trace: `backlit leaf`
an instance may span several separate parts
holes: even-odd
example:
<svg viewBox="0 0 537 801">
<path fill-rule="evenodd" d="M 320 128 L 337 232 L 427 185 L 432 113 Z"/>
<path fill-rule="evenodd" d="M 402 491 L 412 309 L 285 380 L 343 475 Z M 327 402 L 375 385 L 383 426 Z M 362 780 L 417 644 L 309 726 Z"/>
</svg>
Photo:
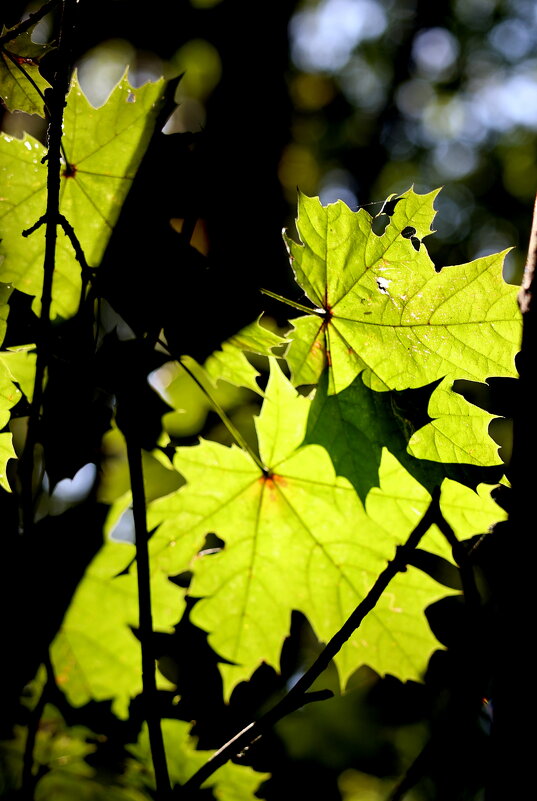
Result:
<svg viewBox="0 0 537 801">
<path fill-rule="evenodd" d="M 9 111 L 20 111 L 44 117 L 44 103 L 43 94 L 50 85 L 46 79 L 40 74 L 39 65 L 40 59 L 51 49 L 49 45 L 38 44 L 31 40 L 31 28 L 5 44 L 0 50 L 0 97 Z M 3 28 L 2 36 L 9 30 Z"/>
<path fill-rule="evenodd" d="M 209 376 L 215 381 L 223 381 L 250 389 L 257 393 L 262 394 L 256 379 L 260 374 L 246 358 L 245 352 L 266 356 L 274 355 L 273 348 L 283 345 L 287 340 L 274 333 L 264 326 L 258 320 L 245 327 L 235 335 L 224 342 L 219 350 L 214 352 L 205 362 L 204 367 Z"/>
<path fill-rule="evenodd" d="M 442 483 L 445 476 L 475 487 L 481 480 L 499 480 L 501 471 L 491 466 L 498 462 L 497 447 L 487 433 L 487 427 L 492 416 L 466 401 L 459 394 L 443 392 L 443 384 L 404 391 L 376 392 L 365 386 L 360 374 L 351 385 L 337 394 L 328 394 L 328 374 L 326 370 L 319 383 L 309 414 L 305 443 L 318 443 L 328 450 L 337 473 L 348 478 L 364 502 L 370 489 L 379 486 L 379 471 L 383 447 L 388 449 L 411 475 L 428 490 Z M 443 411 L 445 415 L 428 423 L 430 412 L 436 413 Z M 443 407 L 436 404 L 437 397 L 444 402 Z"/>
<path fill-rule="evenodd" d="M 407 536 L 428 504 L 429 494 L 396 462 L 396 468 L 412 488 L 406 507 L 386 525 L 378 516 L 370 516 L 347 480 L 336 476 L 326 450 L 314 444 L 301 448 L 311 401 L 298 395 L 274 363 L 257 427 L 260 456 L 267 468 L 266 475 L 245 452 L 206 441 L 195 447 L 177 449 L 175 468 L 185 476 L 187 485 L 175 493 L 156 501 L 150 508 L 150 525 L 162 524 L 150 542 L 153 561 L 170 575 L 192 568 L 194 575 L 190 593 L 202 599 L 194 608 L 192 617 L 195 624 L 209 631 L 210 642 L 218 653 L 234 664 L 221 666 L 228 694 L 238 681 L 247 678 L 262 660 L 277 668 L 282 641 L 289 631 L 291 610 L 296 609 L 306 614 L 320 639 L 326 641 L 333 635 L 374 582 L 399 543 Z M 423 608 L 444 593 L 427 575 L 411 568 L 390 586 L 390 590 L 337 659 L 343 681 L 364 661 L 380 672 L 417 678 L 436 643 L 424 619 Z M 208 532 L 215 532 L 225 543 L 221 552 L 197 556 Z M 416 490 L 421 503 L 413 502 Z"/>
<path fill-rule="evenodd" d="M 516 301 L 517 288 L 505 284 L 501 274 L 505 252 L 477 259 L 469 264 L 447 267 L 437 273 L 424 245 L 417 251 L 402 233 L 409 226 L 415 228 L 420 239 L 428 234 L 434 215 L 433 201 L 438 191 L 419 196 L 411 188 L 401 196 L 382 236 L 377 236 L 372 229 L 372 217 L 363 209 L 353 213 L 342 201 L 323 207 L 318 199 L 300 195 L 297 225 L 302 245 L 286 238 L 296 280 L 316 308 L 311 315 L 293 320 L 294 329 L 287 357 L 295 384 L 315 383 L 326 365 L 330 367 L 330 392 L 338 392 L 350 385 L 360 372 L 365 385 L 375 390 L 402 389 L 421 386 L 446 376 L 482 381 L 491 376 L 516 376 L 514 357 L 520 343 L 520 317 Z"/>
<path fill-rule="evenodd" d="M 76 592 L 52 646 L 51 655 L 57 682 L 73 706 L 80 706 L 92 700 L 112 699 L 114 712 L 120 717 L 126 717 L 130 699 L 141 692 L 141 656 L 140 645 L 131 628 L 138 626 L 138 604 L 135 566 L 124 572 L 133 561 L 135 549 L 132 545 L 107 542 L 90 564 Z M 159 571 L 153 570 L 151 580 L 153 623 L 156 630 L 169 631 L 182 615 L 184 603 L 181 591 Z M 160 686 L 168 687 L 167 682 L 159 675 Z"/>
<path fill-rule="evenodd" d="M 104 107 L 94 109 L 82 93 L 75 74 L 71 85 L 64 116 L 64 134 L 63 141 L 69 164 L 63 166 L 60 211 L 74 228 L 90 268 L 98 266 L 152 132 L 162 96 L 165 81 L 144 85 L 138 89 L 131 88 L 125 76 L 115 89 Z M 0 202 L 0 252 L 4 257 L 0 270 L 0 279 L 39 299 L 41 295 L 45 230 L 43 226 L 25 239 L 21 233 L 37 222 L 45 212 L 47 167 L 41 162 L 47 150 L 40 143 L 27 134 L 22 141 L 3 134 L 0 138 L 0 181 L 5 190 Z M 59 228 L 53 288 L 53 315 L 70 316 L 77 310 L 81 289 L 81 268 L 75 257 L 71 243 Z"/>
</svg>

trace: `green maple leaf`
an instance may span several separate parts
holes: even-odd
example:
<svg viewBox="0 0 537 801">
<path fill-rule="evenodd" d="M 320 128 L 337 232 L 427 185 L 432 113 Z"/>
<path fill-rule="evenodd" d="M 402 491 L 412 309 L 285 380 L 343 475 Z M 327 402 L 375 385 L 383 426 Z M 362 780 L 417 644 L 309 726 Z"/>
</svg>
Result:
<svg viewBox="0 0 537 801">
<path fill-rule="evenodd" d="M 32 28 L 8 42 L 0 50 L 0 97 L 9 111 L 22 111 L 29 114 L 34 114 L 44 117 L 44 103 L 43 94 L 50 85 L 40 72 L 39 67 L 40 60 L 52 47 L 47 44 L 34 43 L 31 38 Z M 2 28 L 2 35 L 8 34 L 11 29 Z"/>
<path fill-rule="evenodd" d="M 463 538 L 486 532 L 492 526 L 496 523 L 507 519 L 507 513 L 495 503 L 490 494 L 492 486 L 480 483 L 475 492 L 456 481 L 446 479 L 442 485 L 441 508 L 444 517 L 456 532 L 459 537 Z"/>
<path fill-rule="evenodd" d="M 301 448 L 311 401 L 298 395 L 273 361 L 265 399 L 257 424 L 260 458 L 265 466 L 264 472 L 254 457 L 236 448 L 205 441 L 198 446 L 178 449 L 174 463 L 188 483 L 178 491 L 154 502 L 149 509 L 150 526 L 161 525 L 150 542 L 152 560 L 170 575 L 192 568 L 194 575 L 190 593 L 201 598 L 191 614 L 195 624 L 210 632 L 211 646 L 231 663 L 222 666 L 227 693 L 264 661 L 277 668 L 281 644 L 289 630 L 291 610 L 296 609 L 306 614 L 321 640 L 328 641 L 368 590 L 393 553 L 395 545 L 406 537 L 426 507 L 431 496 L 396 462 L 396 483 L 403 479 L 410 488 L 408 501 L 386 527 L 381 513 L 371 517 L 347 480 L 336 476 L 326 450 L 314 444 Z M 344 680 L 364 661 L 380 672 L 417 678 L 435 644 L 422 612 L 425 606 L 445 593 L 424 573 L 412 569 L 395 580 L 374 611 L 336 659 Z M 215 532 L 226 543 L 219 554 L 198 555 L 208 532 Z M 382 480 L 375 503 L 392 502 L 392 497 L 383 498 Z"/>
<path fill-rule="evenodd" d="M 284 344 L 288 341 L 260 324 L 260 319 L 242 329 L 235 335 L 223 343 L 220 349 L 211 354 L 204 364 L 205 371 L 214 382 L 225 381 L 234 385 L 250 389 L 258 394 L 262 394 L 256 379 L 260 374 L 246 358 L 245 352 L 269 357 L 274 355 L 273 349 Z"/>
<path fill-rule="evenodd" d="M 35 369 L 35 353 L 30 352 L 31 346 L 23 346 L 0 351 L 0 429 L 6 425 L 10 418 L 10 410 L 21 399 L 23 392 L 31 402 Z M 7 461 L 16 456 L 12 441 L 12 433 L 3 431 L 0 435 L 0 486 L 6 490 L 11 491 L 6 474 Z M 9 307 L 0 305 L 0 314 Z"/>
<path fill-rule="evenodd" d="M 490 422 L 498 416 L 489 413 L 468 401 L 461 395 L 451 390 L 452 380 L 448 378 L 441 382 L 432 395 L 427 409 L 432 421 L 414 432 L 408 444 L 408 452 L 419 460 L 427 459 L 442 463 L 454 463 L 483 466 L 502 465 L 498 452 L 498 445 L 489 435 Z"/>
<path fill-rule="evenodd" d="M 94 268 L 98 266 L 151 135 L 162 98 L 165 82 L 161 81 L 134 89 L 130 87 L 126 77 L 119 83 L 104 106 L 95 110 L 82 93 L 75 74 L 65 108 L 63 142 L 69 163 L 63 168 L 60 202 L 60 211 L 74 228 L 89 266 Z M 25 239 L 21 233 L 32 226 L 45 213 L 47 169 L 42 160 L 46 152 L 41 143 L 26 135 L 22 141 L 3 134 L 0 138 L 0 179 L 6 190 L 0 201 L 0 257 L 4 257 L 0 267 L 0 279 L 39 299 L 41 295 L 45 230 L 43 226 Z M 60 230 L 58 238 L 54 277 L 52 315 L 71 316 L 77 311 L 81 290 L 81 269 L 69 240 Z"/>
<path fill-rule="evenodd" d="M 328 450 L 338 475 L 345 476 L 353 485 L 364 502 L 371 487 L 379 487 L 379 470 L 383 448 L 387 448 L 413 477 L 430 491 L 447 476 L 474 487 L 482 480 L 494 481 L 500 479 L 500 469 L 492 467 L 499 462 L 496 445 L 488 435 L 488 425 L 493 416 L 466 401 L 456 393 L 443 391 L 443 384 L 432 390 L 431 386 L 403 391 L 375 392 L 364 385 L 362 375 L 358 375 L 350 386 L 338 393 L 330 395 L 328 389 L 329 376 L 327 370 L 322 375 L 311 406 L 304 443 L 318 443 Z M 444 415 L 428 422 L 428 414 L 443 411 Z M 445 406 L 439 408 L 435 403 L 438 398 L 445 399 Z"/>
<path fill-rule="evenodd" d="M 142 690 L 140 644 L 132 630 L 138 623 L 137 577 L 135 567 L 124 573 L 126 567 L 132 563 L 135 553 L 134 546 L 122 543 L 108 542 L 93 559 L 77 589 L 51 649 L 51 655 L 57 682 L 65 693 L 71 705 L 77 707 L 93 700 L 113 699 L 113 708 L 118 717 L 127 717 L 128 702 Z M 153 622 L 155 630 L 169 631 L 180 618 L 184 608 L 182 592 L 166 578 L 161 571 L 153 570 L 151 580 Z M 168 683 L 159 676 L 160 686 L 168 687 Z"/>
<path fill-rule="evenodd" d="M 171 786 L 185 783 L 192 774 L 208 761 L 213 752 L 196 750 L 196 739 L 190 736 L 190 724 L 180 720 L 162 719 L 161 724 Z M 215 798 L 219 801 L 251 801 L 261 782 L 269 778 L 269 774 L 258 773 L 248 766 L 235 764 L 228 762 L 216 771 L 204 784 L 204 788 L 210 787 Z M 144 783 L 154 790 L 155 786 L 153 766 L 147 725 L 144 721 L 137 743 L 127 748 L 145 769 Z"/>
<path fill-rule="evenodd" d="M 516 301 L 517 288 L 507 285 L 502 278 L 503 253 L 480 258 L 468 264 L 445 267 L 437 274 L 423 242 L 417 251 L 407 235 L 412 230 L 419 241 L 430 233 L 435 211 L 432 204 L 439 190 L 422 196 L 410 189 L 402 195 L 381 237 L 372 231 L 372 217 L 363 209 L 353 213 L 341 200 L 324 208 L 318 199 L 300 195 L 297 227 L 302 244 L 286 238 L 296 280 L 316 308 L 310 315 L 293 320 L 292 341 L 286 356 L 296 385 L 316 383 L 326 365 L 330 367 L 330 392 L 345 390 L 360 372 L 366 386 L 380 391 L 418 387 L 445 377 L 483 381 L 490 376 L 516 376 L 514 357 L 520 342 L 520 316 Z"/>
</svg>

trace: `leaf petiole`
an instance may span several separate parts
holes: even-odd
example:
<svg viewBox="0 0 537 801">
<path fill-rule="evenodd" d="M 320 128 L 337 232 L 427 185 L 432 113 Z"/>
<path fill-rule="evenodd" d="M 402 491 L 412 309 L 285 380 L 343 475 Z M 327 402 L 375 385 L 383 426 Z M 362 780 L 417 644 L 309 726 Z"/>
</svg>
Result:
<svg viewBox="0 0 537 801">
<path fill-rule="evenodd" d="M 286 298 L 267 289 L 261 288 L 261 293 L 281 302 L 285 304 L 309 314 L 316 314 L 321 316 L 325 314 L 326 310 L 322 308 L 312 308 Z"/>
<path fill-rule="evenodd" d="M 227 415 L 223 408 L 205 385 L 185 363 L 181 358 L 175 358 L 167 346 L 159 337 L 158 342 L 178 363 L 201 390 L 209 401 L 237 444 L 248 454 L 263 473 L 264 475 L 268 475 L 268 469 Z"/>
</svg>

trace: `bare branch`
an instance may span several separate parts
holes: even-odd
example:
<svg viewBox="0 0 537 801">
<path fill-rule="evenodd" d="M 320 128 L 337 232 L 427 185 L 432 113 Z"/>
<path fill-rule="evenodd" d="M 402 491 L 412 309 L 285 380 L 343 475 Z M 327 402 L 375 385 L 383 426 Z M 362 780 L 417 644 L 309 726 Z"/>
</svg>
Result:
<svg viewBox="0 0 537 801">
<path fill-rule="evenodd" d="M 1 36 L 0 37 L 0 47 L 13 40 L 23 33 L 27 31 L 51 11 L 59 4 L 60 0 L 50 0 L 35 12 L 31 14 L 24 20 Z"/>
</svg>

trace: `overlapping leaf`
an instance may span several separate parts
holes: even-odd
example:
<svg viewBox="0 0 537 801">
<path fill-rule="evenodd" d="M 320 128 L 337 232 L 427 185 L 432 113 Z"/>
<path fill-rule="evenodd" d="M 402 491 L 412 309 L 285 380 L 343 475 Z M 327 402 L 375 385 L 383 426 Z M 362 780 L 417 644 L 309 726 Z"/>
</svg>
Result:
<svg viewBox="0 0 537 801">
<path fill-rule="evenodd" d="M 74 228 L 90 268 L 98 266 L 153 129 L 163 92 L 164 80 L 132 90 L 125 76 L 114 90 L 105 106 L 95 110 L 86 99 L 74 76 L 68 98 L 64 118 L 64 147 L 69 164 L 64 167 L 62 177 L 60 211 Z M 39 299 L 41 293 L 44 243 L 44 227 L 24 239 L 22 232 L 32 226 L 45 213 L 47 166 L 41 162 L 46 152 L 42 144 L 27 135 L 22 141 L 3 134 L 0 138 L 0 180 L 4 189 L 0 204 L 0 257 L 4 257 L 0 267 L 0 279 Z M 81 269 L 68 238 L 60 230 L 58 240 L 53 289 L 53 315 L 70 316 L 77 310 L 81 288 Z"/>
<path fill-rule="evenodd" d="M 293 320 L 292 343 L 287 354 L 295 384 L 315 384 L 327 363 L 330 368 L 330 392 L 345 390 L 361 372 L 365 385 L 375 390 L 415 388 L 447 376 L 482 381 L 491 376 L 515 376 L 514 357 L 520 343 L 520 318 L 516 302 L 516 288 L 506 285 L 502 277 L 503 252 L 462 265 L 445 267 L 437 274 L 421 239 L 430 233 L 435 212 L 433 206 L 437 191 L 421 196 L 410 189 L 402 195 L 381 237 L 372 231 L 372 218 L 363 208 L 354 213 L 341 201 L 323 208 L 318 199 L 300 195 L 297 227 L 303 245 L 286 238 L 297 282 L 317 309 L 311 315 Z M 408 238 L 413 230 L 414 245 Z"/>
<path fill-rule="evenodd" d="M 215 351 L 206 361 L 204 367 L 209 376 L 215 381 L 226 381 L 232 384 L 250 389 L 257 393 L 261 392 L 256 380 L 259 374 L 245 356 L 245 352 L 266 356 L 274 356 L 274 348 L 284 344 L 288 341 L 260 324 L 260 319 L 240 330 L 236 335 L 225 341 L 219 350 Z"/>
<path fill-rule="evenodd" d="M 328 372 L 324 371 L 313 399 L 304 443 L 318 443 L 328 450 L 338 475 L 345 476 L 353 485 L 364 502 L 371 487 L 379 486 L 379 470 L 383 448 L 387 448 L 413 477 L 429 490 L 442 483 L 443 477 L 450 477 L 474 487 L 482 480 L 493 482 L 500 478 L 501 471 L 493 466 L 498 462 L 497 447 L 488 435 L 487 428 L 492 415 L 467 402 L 457 393 L 440 392 L 432 385 L 418 389 L 395 392 L 376 392 L 366 387 L 360 374 L 344 391 L 331 395 L 328 391 Z M 444 416 L 429 422 L 427 411 L 437 412 L 438 407 L 434 405 L 435 398 L 445 399 Z"/>
<path fill-rule="evenodd" d="M 32 41 L 32 28 L 19 35 L 0 48 L 0 97 L 9 111 L 19 111 L 44 116 L 44 103 L 43 94 L 50 85 L 40 72 L 39 63 L 42 57 L 50 50 L 50 46 L 37 43 Z M 1 35 L 11 32 L 4 28 Z"/>
<path fill-rule="evenodd" d="M 430 495 L 396 462 L 396 471 L 413 488 L 402 512 L 386 526 L 379 515 L 370 516 L 347 480 L 336 476 L 327 452 L 316 444 L 301 448 L 311 401 L 298 395 L 274 363 L 257 427 L 260 456 L 266 466 L 265 473 L 247 453 L 206 441 L 195 447 L 178 449 L 175 466 L 188 479 L 185 487 L 150 506 L 150 525 L 161 524 L 151 541 L 152 560 L 170 574 L 193 568 L 192 596 L 203 598 L 194 608 L 193 622 L 210 632 L 210 640 L 216 651 L 232 663 L 222 667 L 228 693 L 238 681 L 247 678 L 262 660 L 277 667 L 282 642 L 289 630 L 291 609 L 298 609 L 306 614 L 322 641 L 331 637 L 367 591 L 394 551 L 394 545 L 404 539 L 426 507 Z M 435 643 L 423 617 L 423 607 L 445 593 L 420 571 L 411 570 L 395 582 L 382 601 L 337 659 L 344 680 L 360 663 L 366 662 L 382 673 L 389 672 L 416 679 Z M 214 532 L 226 542 L 221 553 L 196 557 L 208 532 Z"/>
<path fill-rule="evenodd" d="M 77 589 L 70 606 L 52 646 L 51 654 L 57 681 L 72 705 L 79 706 L 93 700 L 113 699 L 113 709 L 119 717 L 126 717 L 129 701 L 142 690 L 140 645 L 131 628 L 138 626 L 138 601 L 135 566 L 124 572 L 134 559 L 135 546 L 110 542 L 104 546 L 91 563 Z M 153 570 L 151 580 L 153 622 L 156 630 L 169 630 L 181 617 L 184 607 L 182 592 L 158 570 Z M 160 676 L 161 686 L 167 685 Z"/>
<path fill-rule="evenodd" d="M 32 346 L 13 348 L 0 351 L 0 430 L 9 422 L 11 408 L 20 400 L 23 392 L 30 401 L 32 396 L 35 370 L 35 353 L 30 352 Z M 8 460 L 16 457 L 12 442 L 12 433 L 3 431 L 0 435 L 0 486 L 9 491 L 10 487 L 7 479 L 6 468 Z M 0 320 L 7 320 L 8 310 L 7 299 L 11 289 L 0 284 Z M 0 330 L 0 343 L 5 335 L 5 323 Z"/>
<path fill-rule="evenodd" d="M 454 463 L 481 466 L 490 466 L 502 463 L 498 453 L 498 446 L 489 435 L 489 424 L 496 417 L 468 401 L 461 395 L 451 390 L 452 379 L 446 379 L 433 391 L 427 411 L 433 420 L 412 434 L 408 446 L 409 454 L 420 460 L 431 460 L 440 463 Z"/>
</svg>

